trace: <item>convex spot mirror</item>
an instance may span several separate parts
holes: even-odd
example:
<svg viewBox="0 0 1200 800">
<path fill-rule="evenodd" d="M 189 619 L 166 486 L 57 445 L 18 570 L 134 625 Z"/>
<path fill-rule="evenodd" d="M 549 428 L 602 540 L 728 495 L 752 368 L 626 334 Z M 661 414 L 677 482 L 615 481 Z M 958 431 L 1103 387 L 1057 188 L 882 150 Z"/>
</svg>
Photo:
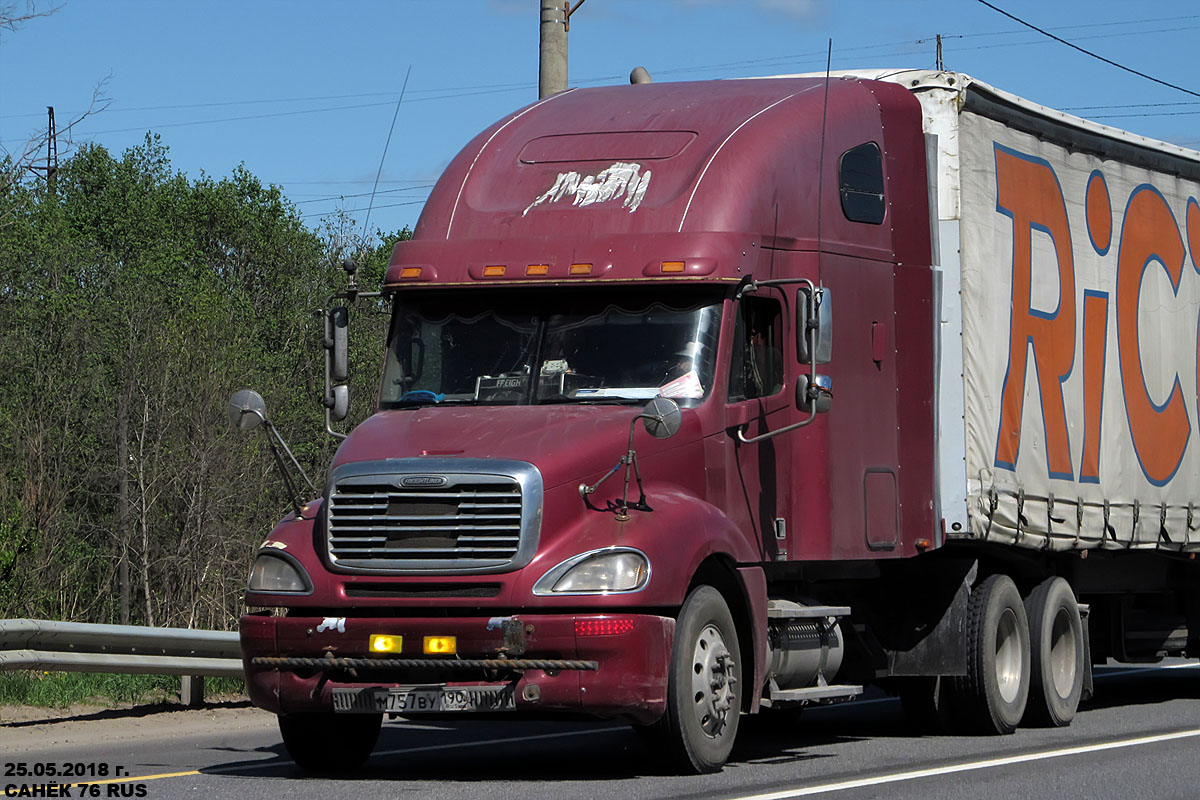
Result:
<svg viewBox="0 0 1200 800">
<path fill-rule="evenodd" d="M 796 388 L 796 405 L 802 411 L 808 413 L 824 413 L 830 410 L 832 403 L 832 381 L 830 376 L 817 374 L 814 384 L 808 374 L 801 374 L 798 378 Z"/>
<path fill-rule="evenodd" d="M 349 394 L 349 387 L 346 385 L 331 386 L 330 392 L 325 401 L 326 406 L 330 409 L 330 415 L 333 420 L 338 421 L 344 420 L 348 416 Z"/>
<path fill-rule="evenodd" d="M 227 412 L 231 425 L 241 431 L 250 431 L 257 427 L 265 421 L 266 414 L 265 403 L 263 399 L 256 391 L 245 389 L 237 392 L 230 398 L 227 408 Z"/>
<path fill-rule="evenodd" d="M 662 397 L 656 397 L 648 402 L 640 416 L 648 433 L 659 439 L 666 439 L 676 434 L 681 427 L 682 417 L 680 409 L 677 403 L 670 399 Z"/>
</svg>

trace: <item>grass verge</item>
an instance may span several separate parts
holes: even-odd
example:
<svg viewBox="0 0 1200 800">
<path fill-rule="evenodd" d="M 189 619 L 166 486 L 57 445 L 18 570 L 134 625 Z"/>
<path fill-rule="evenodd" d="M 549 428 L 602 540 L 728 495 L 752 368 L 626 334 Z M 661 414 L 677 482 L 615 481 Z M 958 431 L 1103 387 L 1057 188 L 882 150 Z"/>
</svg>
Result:
<svg viewBox="0 0 1200 800">
<path fill-rule="evenodd" d="M 65 708 L 76 705 L 98 705 L 107 706 L 179 700 L 181 677 L 175 676 L 103 674 L 99 673 L 49 672 L 37 670 L 0 672 L 0 705 L 24 705 L 51 708 Z M 232 696 L 245 698 L 244 680 L 237 678 L 209 677 L 205 679 L 205 696 L 210 699 Z"/>
</svg>

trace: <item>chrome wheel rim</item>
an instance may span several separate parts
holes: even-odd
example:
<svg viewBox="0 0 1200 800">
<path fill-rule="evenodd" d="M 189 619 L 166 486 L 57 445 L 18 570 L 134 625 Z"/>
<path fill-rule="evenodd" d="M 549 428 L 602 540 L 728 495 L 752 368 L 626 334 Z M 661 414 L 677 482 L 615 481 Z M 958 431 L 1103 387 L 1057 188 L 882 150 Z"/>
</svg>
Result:
<svg viewBox="0 0 1200 800">
<path fill-rule="evenodd" d="M 735 713 L 733 684 L 737 682 L 734 673 L 734 661 L 721 632 L 714 624 L 709 624 L 702 629 L 696 641 L 691 666 L 691 694 L 693 709 L 697 723 L 706 736 L 713 738 L 719 736 L 727 724 L 730 713 Z"/>
<path fill-rule="evenodd" d="M 1006 608 L 999 619 L 996 632 L 995 675 L 1000 695 L 1006 703 L 1013 703 L 1018 696 L 1022 678 L 1023 649 L 1015 612 L 1010 608 Z"/>
</svg>

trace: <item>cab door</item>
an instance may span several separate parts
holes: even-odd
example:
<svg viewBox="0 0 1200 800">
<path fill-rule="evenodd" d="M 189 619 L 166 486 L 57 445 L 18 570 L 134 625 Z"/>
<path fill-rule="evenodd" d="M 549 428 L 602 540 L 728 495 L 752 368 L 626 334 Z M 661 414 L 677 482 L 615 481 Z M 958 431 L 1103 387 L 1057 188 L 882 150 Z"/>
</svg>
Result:
<svg viewBox="0 0 1200 800">
<path fill-rule="evenodd" d="M 789 400 L 784 389 L 784 306 L 776 290 L 764 290 L 737 300 L 728 356 L 726 451 L 727 455 L 726 484 L 727 512 L 758 549 L 763 561 L 773 561 L 786 557 L 785 520 L 789 503 L 786 472 L 791 450 L 788 434 L 747 444 L 738 437 L 739 430 L 746 439 L 761 435 L 784 426 L 789 416 Z"/>
</svg>

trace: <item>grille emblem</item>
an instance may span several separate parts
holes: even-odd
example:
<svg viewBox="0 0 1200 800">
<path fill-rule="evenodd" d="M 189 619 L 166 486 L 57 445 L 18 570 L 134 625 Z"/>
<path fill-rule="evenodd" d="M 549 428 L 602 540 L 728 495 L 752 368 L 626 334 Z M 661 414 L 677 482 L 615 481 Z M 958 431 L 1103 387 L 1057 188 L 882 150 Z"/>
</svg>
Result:
<svg viewBox="0 0 1200 800">
<path fill-rule="evenodd" d="M 447 478 L 440 476 L 406 476 L 400 480 L 400 486 L 405 487 L 438 487 L 446 485 Z"/>
</svg>

